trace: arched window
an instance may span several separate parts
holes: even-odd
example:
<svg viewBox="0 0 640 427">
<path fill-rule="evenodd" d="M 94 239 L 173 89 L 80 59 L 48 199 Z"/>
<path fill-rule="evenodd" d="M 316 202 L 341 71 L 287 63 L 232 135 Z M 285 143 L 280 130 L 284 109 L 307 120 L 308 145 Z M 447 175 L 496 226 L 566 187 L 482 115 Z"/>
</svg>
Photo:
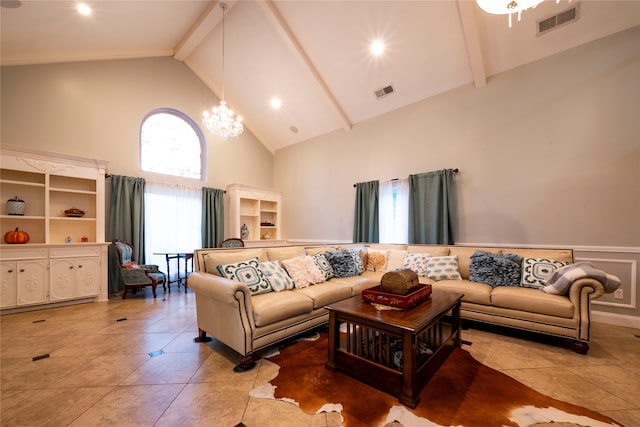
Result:
<svg viewBox="0 0 640 427">
<path fill-rule="evenodd" d="M 205 166 L 205 138 L 200 129 L 193 120 L 181 112 L 173 109 L 164 108 L 155 110 L 146 116 L 142 123 L 140 134 L 141 160 L 141 170 L 158 173 L 204 180 Z"/>
</svg>

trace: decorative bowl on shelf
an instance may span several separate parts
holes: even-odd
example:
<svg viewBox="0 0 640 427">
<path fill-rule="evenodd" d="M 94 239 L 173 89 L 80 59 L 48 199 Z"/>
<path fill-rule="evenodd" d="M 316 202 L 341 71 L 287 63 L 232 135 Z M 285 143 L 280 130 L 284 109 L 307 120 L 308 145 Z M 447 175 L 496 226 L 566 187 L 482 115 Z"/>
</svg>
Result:
<svg viewBox="0 0 640 427">
<path fill-rule="evenodd" d="M 85 212 L 79 209 L 75 208 L 70 208 L 72 209 L 69 209 L 62 211 L 65 216 L 70 217 L 81 217 L 85 215 Z"/>
</svg>

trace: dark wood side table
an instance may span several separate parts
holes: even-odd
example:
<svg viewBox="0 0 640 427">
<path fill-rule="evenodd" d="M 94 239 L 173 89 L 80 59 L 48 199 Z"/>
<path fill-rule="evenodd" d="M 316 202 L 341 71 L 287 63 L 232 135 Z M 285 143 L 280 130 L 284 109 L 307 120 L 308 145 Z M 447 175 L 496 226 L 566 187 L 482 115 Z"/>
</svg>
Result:
<svg viewBox="0 0 640 427">
<path fill-rule="evenodd" d="M 188 282 L 188 261 L 191 260 L 191 271 L 193 271 L 193 253 L 189 252 L 162 252 L 153 254 L 157 255 L 164 255 L 166 260 L 167 268 L 167 284 L 170 293 L 170 284 L 176 282 L 178 285 L 178 289 L 182 283 L 183 284 L 185 293 L 187 292 Z M 170 272 L 170 268 L 171 260 L 175 259 L 176 261 L 178 274 L 175 280 L 171 280 Z M 181 277 L 180 262 L 182 260 L 184 260 L 184 275 Z"/>
<path fill-rule="evenodd" d="M 434 289 L 431 297 L 411 308 L 402 310 L 379 310 L 369 302 L 363 301 L 360 295 L 329 305 L 329 344 L 326 368 L 334 371 L 338 370 L 385 392 L 398 397 L 402 404 L 414 408 L 419 404 L 419 393 L 453 350 L 461 345 L 460 326 L 460 310 L 462 294 Z M 346 333 L 340 333 L 340 327 L 342 323 L 346 324 Z"/>
</svg>

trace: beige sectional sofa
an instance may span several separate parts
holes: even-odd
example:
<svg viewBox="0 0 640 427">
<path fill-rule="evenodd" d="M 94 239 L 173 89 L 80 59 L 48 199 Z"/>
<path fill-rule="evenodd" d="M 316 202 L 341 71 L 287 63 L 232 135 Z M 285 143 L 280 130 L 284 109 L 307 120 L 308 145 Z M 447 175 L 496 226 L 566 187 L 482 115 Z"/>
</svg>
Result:
<svg viewBox="0 0 640 427">
<path fill-rule="evenodd" d="M 567 264 L 573 263 L 573 251 L 569 249 L 540 249 L 423 245 L 354 244 L 339 246 L 290 246 L 232 249 L 199 249 L 194 252 L 195 270 L 189 278 L 189 286 L 196 294 L 197 317 L 200 340 L 205 340 L 211 335 L 240 354 L 239 370 L 250 369 L 254 364 L 255 352 L 272 344 L 328 322 L 326 305 L 359 294 L 364 289 L 379 285 L 381 277 L 386 271 L 402 266 L 402 259 L 408 254 L 427 254 L 431 258 L 448 256 L 456 259 L 460 278 L 438 280 L 430 272 L 419 277 L 420 283 L 431 283 L 435 288 L 455 291 L 464 294 L 461 311 L 462 318 L 557 336 L 572 340 L 576 352 L 585 353 L 589 350 L 590 301 L 604 294 L 604 287 L 599 281 L 589 278 L 582 278 L 573 282 L 567 295 L 554 295 L 535 288 L 515 286 L 494 286 L 469 280 L 472 256 L 478 250 L 493 254 L 514 254 L 524 258 L 553 260 Z M 366 271 L 358 275 L 336 278 L 301 288 L 256 294 L 252 294 L 245 283 L 221 277 L 217 267 L 256 257 L 260 262 L 277 260 L 281 263 L 294 258 L 353 247 L 366 262 L 367 254 L 386 254 L 387 262 L 382 271 Z"/>
</svg>

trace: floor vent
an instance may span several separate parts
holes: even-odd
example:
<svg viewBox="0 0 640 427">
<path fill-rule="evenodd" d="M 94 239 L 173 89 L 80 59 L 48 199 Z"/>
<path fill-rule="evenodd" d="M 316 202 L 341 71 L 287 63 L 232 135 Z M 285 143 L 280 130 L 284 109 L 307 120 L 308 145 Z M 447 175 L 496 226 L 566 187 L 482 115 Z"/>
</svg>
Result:
<svg viewBox="0 0 640 427">
<path fill-rule="evenodd" d="M 541 35 L 546 33 L 552 30 L 573 22 L 577 21 L 578 15 L 579 4 L 575 4 L 570 8 L 560 13 L 544 19 L 537 21 L 537 35 Z"/>
<path fill-rule="evenodd" d="M 374 92 L 377 98 L 379 99 L 383 97 L 387 96 L 393 93 L 394 93 L 394 89 L 391 84 L 387 86 L 382 88 Z"/>
</svg>

